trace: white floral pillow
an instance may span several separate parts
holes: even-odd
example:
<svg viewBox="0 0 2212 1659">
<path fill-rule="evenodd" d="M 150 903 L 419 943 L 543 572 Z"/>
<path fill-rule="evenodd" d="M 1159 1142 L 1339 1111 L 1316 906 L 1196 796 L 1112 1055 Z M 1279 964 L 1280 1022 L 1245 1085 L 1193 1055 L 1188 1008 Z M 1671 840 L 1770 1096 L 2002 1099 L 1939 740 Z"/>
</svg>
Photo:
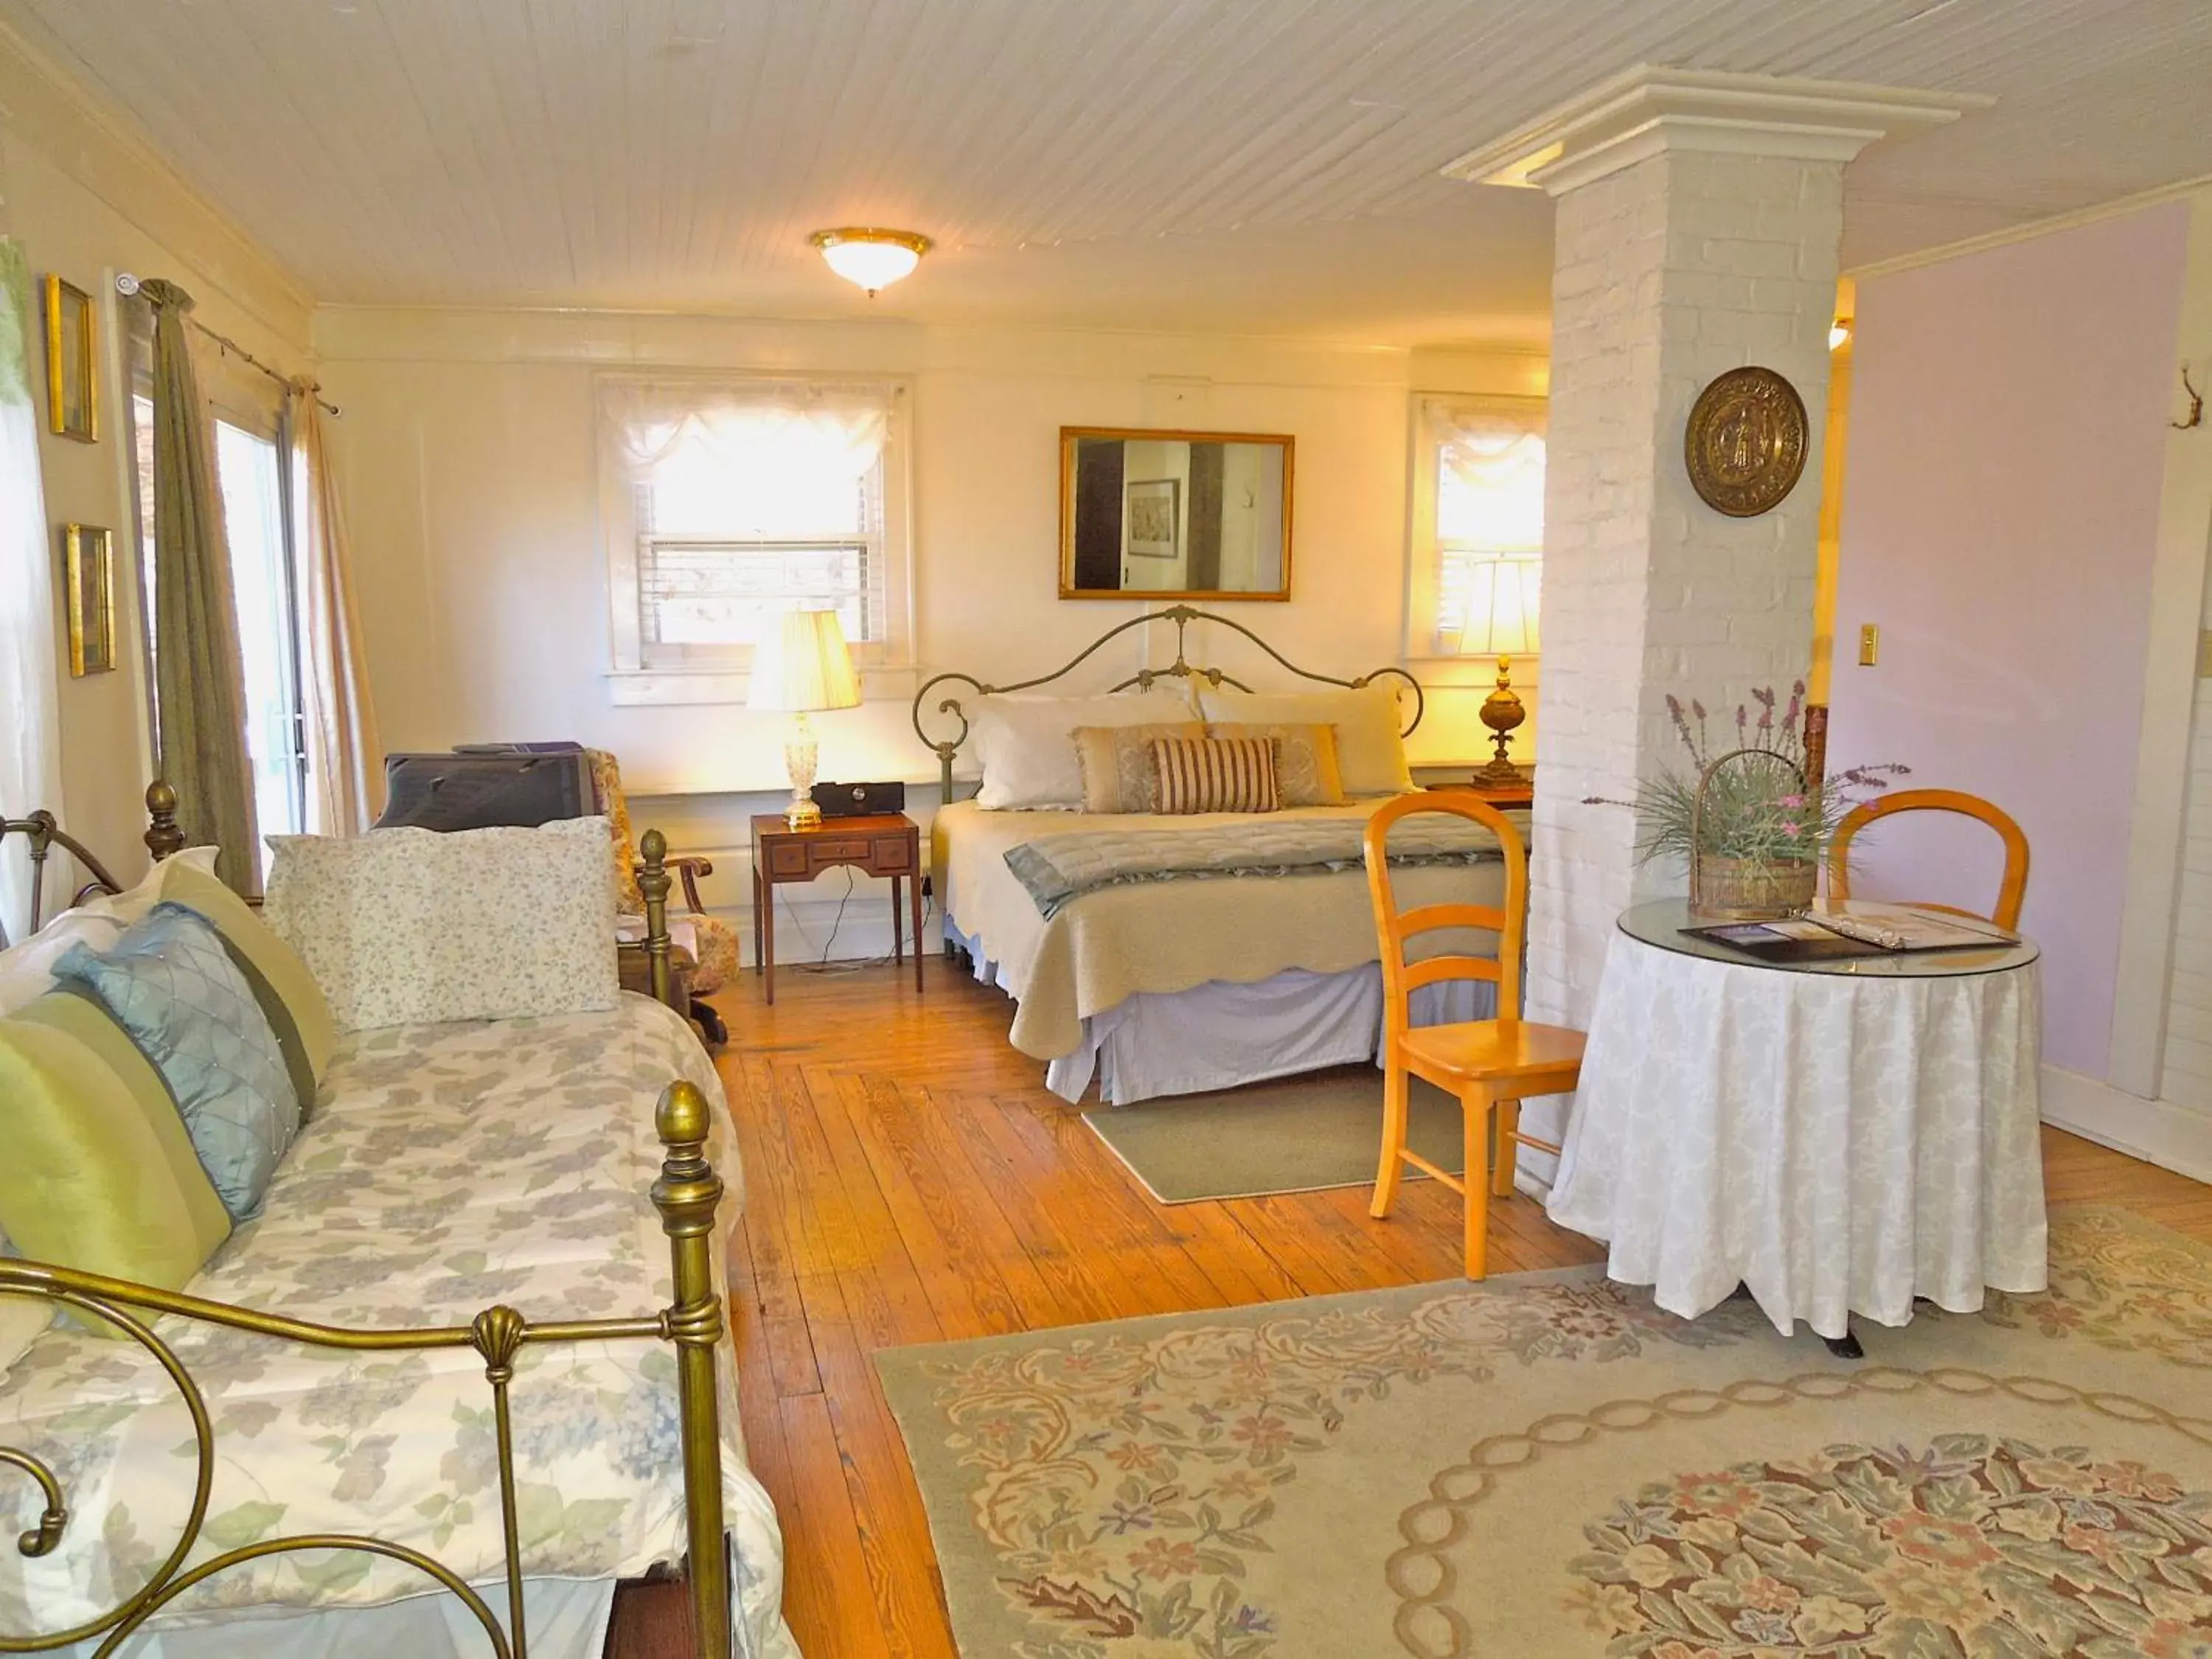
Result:
<svg viewBox="0 0 2212 1659">
<path fill-rule="evenodd" d="M 596 817 L 560 821 L 535 829 L 499 828 L 442 834 L 416 828 L 379 829 L 356 837 L 273 836 L 264 914 L 270 927 L 298 951 L 324 991 L 338 1028 L 349 1031 L 411 1023 L 517 1018 L 610 1009 L 618 997 L 614 871 L 606 856 L 608 822 Z"/>
</svg>

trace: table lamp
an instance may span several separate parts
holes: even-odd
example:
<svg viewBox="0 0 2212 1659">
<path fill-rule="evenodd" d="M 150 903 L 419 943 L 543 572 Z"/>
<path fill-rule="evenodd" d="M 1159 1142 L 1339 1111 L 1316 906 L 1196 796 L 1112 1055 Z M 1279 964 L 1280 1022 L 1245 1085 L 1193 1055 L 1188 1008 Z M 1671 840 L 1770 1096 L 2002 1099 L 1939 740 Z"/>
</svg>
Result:
<svg viewBox="0 0 2212 1659">
<path fill-rule="evenodd" d="M 1540 561 L 1530 558 L 1501 558 L 1480 561 L 1468 568 L 1466 620 L 1461 635 L 1460 653 L 1462 656 L 1497 656 L 1497 684 L 1480 708 L 1480 720 L 1494 733 L 1495 757 L 1473 775 L 1475 784 L 1514 787 L 1526 783 L 1523 775 L 1508 757 L 1510 734 L 1525 721 L 1525 709 L 1510 682 L 1510 657 L 1538 650 Z"/>
<path fill-rule="evenodd" d="M 756 649 L 747 706 L 754 710 L 788 712 L 795 716 L 784 750 L 793 796 L 785 816 L 793 830 L 818 826 L 823 816 L 811 793 L 817 774 L 817 743 L 807 720 L 808 712 L 856 707 L 861 701 L 854 667 L 835 611 L 789 611 Z"/>
</svg>

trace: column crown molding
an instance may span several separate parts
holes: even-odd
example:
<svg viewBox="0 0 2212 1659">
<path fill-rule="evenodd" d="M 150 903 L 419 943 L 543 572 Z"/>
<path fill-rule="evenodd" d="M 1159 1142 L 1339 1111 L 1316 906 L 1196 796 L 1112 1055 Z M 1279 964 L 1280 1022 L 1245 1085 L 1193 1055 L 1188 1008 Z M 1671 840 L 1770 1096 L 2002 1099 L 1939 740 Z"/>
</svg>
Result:
<svg viewBox="0 0 2212 1659">
<path fill-rule="evenodd" d="M 1995 100 L 1984 95 L 1723 71 L 1668 69 L 1645 64 L 1603 80 L 1523 125 L 1444 165 L 1443 176 L 1469 182 L 1543 189 L 1554 197 L 1668 150 L 1717 152 L 1845 162 L 1877 139 L 1925 132 Z"/>
</svg>

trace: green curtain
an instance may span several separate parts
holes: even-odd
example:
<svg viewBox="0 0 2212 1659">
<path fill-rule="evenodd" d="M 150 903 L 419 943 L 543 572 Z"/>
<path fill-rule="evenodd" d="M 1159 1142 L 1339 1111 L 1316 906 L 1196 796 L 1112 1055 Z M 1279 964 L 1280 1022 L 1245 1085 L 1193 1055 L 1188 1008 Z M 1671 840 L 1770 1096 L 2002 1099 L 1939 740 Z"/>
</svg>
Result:
<svg viewBox="0 0 2212 1659">
<path fill-rule="evenodd" d="M 171 283 L 149 280 L 140 289 L 154 306 L 155 653 L 158 772 L 179 794 L 179 819 L 190 843 L 218 846 L 217 872 L 235 891 L 248 892 L 255 880 L 257 839 L 251 774 L 245 735 L 243 673 L 222 504 L 214 464 L 210 415 L 200 392 L 189 338 L 191 296 Z"/>
</svg>

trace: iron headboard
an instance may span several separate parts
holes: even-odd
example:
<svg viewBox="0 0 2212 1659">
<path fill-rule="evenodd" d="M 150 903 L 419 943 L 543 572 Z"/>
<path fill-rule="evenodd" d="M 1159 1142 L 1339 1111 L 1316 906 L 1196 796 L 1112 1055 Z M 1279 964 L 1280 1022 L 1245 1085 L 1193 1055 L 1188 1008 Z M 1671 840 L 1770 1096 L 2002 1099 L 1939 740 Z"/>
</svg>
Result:
<svg viewBox="0 0 2212 1659">
<path fill-rule="evenodd" d="M 11 835 L 21 835 L 27 842 L 31 875 L 27 938 L 39 932 L 44 921 L 43 903 L 46 864 L 52 848 L 58 846 L 75 859 L 91 878 L 72 894 L 71 905 L 81 903 L 93 893 L 118 894 L 123 889 L 98 859 L 82 843 L 60 828 L 52 812 L 41 809 L 21 819 L 0 819 L 0 842 Z M 0 949 L 11 943 L 4 915 L 0 917 Z"/>
<path fill-rule="evenodd" d="M 1190 664 L 1186 649 L 1188 625 L 1197 620 L 1218 624 L 1247 638 L 1281 667 L 1304 680 L 1352 690 L 1363 689 L 1385 676 L 1396 676 L 1412 690 L 1414 701 L 1412 719 L 1403 726 L 1401 735 L 1410 735 L 1419 726 L 1425 708 L 1420 684 L 1404 668 L 1392 665 L 1350 679 L 1315 672 L 1291 662 L 1252 629 L 1231 617 L 1178 604 L 1126 620 L 1106 630 L 1069 661 L 1048 674 L 1002 685 L 988 684 L 965 672 L 950 672 L 935 675 L 923 684 L 913 701 L 912 720 L 918 738 L 937 754 L 940 761 L 941 801 L 953 800 L 953 761 L 969 734 L 969 723 L 958 696 L 942 695 L 933 712 L 957 721 L 957 732 L 945 738 L 933 738 L 924 724 L 925 706 L 939 686 L 954 683 L 971 688 L 979 697 L 1030 690 L 1063 678 L 1118 635 L 1157 622 L 1173 622 L 1178 632 L 1174 663 L 1162 668 L 1144 668 L 1109 689 L 1115 693 L 1129 689 L 1149 690 L 1156 681 L 1170 677 L 1202 679 L 1216 689 L 1225 684 L 1249 693 L 1253 688 L 1219 668 Z"/>
</svg>

